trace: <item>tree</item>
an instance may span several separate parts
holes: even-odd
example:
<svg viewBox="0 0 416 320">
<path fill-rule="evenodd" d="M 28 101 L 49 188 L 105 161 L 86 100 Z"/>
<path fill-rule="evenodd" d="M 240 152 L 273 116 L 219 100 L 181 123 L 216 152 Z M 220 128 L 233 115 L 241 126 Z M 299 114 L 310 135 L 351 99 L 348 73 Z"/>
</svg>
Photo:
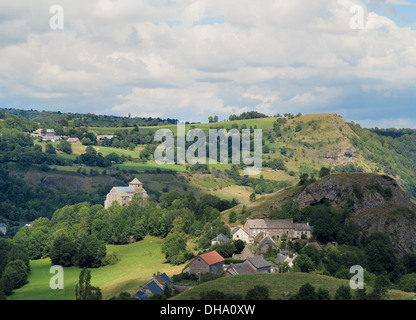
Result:
<svg viewBox="0 0 416 320">
<path fill-rule="evenodd" d="M 72 147 L 71 145 L 68 141 L 64 140 L 63 140 L 58 144 L 57 149 L 57 150 L 61 151 L 67 154 L 71 154 L 72 152 Z"/>
<path fill-rule="evenodd" d="M 393 271 L 397 266 L 398 261 L 395 255 L 394 248 L 389 237 L 384 234 L 379 232 L 375 232 L 367 239 L 366 244 L 365 251 L 367 263 L 367 267 L 368 271 L 378 274 L 385 273 L 389 273 Z"/>
<path fill-rule="evenodd" d="M 56 154 L 56 151 L 53 145 L 49 143 L 47 143 L 45 148 L 45 152 L 49 154 Z"/>
<path fill-rule="evenodd" d="M 234 245 L 237 253 L 241 253 L 244 250 L 245 246 L 245 242 L 240 239 L 239 239 L 234 242 Z"/>
<path fill-rule="evenodd" d="M 270 298 L 270 294 L 269 290 L 266 286 L 262 286 L 259 285 L 255 286 L 251 289 L 248 290 L 245 296 L 245 300 L 271 300 Z"/>
<path fill-rule="evenodd" d="M 20 288 L 26 283 L 29 272 L 28 266 L 21 260 L 13 260 L 7 264 L 3 272 L 0 282 L 0 287 L 5 295 L 11 295 L 14 289 Z"/>
<path fill-rule="evenodd" d="M 92 143 L 91 139 L 86 137 L 83 137 L 81 141 L 82 144 L 85 145 L 90 146 Z"/>
<path fill-rule="evenodd" d="M 305 254 L 301 253 L 303 254 L 298 255 L 296 259 L 293 262 L 294 266 L 298 268 L 302 272 L 309 272 L 313 271 L 315 267 L 314 263 L 311 259 L 310 257 Z"/>
<path fill-rule="evenodd" d="M 74 238 L 66 234 L 59 234 L 55 239 L 52 244 L 50 252 L 50 256 L 51 260 L 54 265 L 60 265 L 66 267 L 72 266 L 76 264 L 78 251 Z"/>
<path fill-rule="evenodd" d="M 334 296 L 334 300 L 351 300 L 352 298 L 352 296 L 350 288 L 348 286 L 342 285 L 337 290 Z"/>
<path fill-rule="evenodd" d="M 367 297 L 371 300 L 384 300 L 386 296 L 388 289 L 390 285 L 390 281 L 389 280 L 385 275 L 382 274 L 378 276 L 374 282 L 373 290 L 372 291 Z"/>
<path fill-rule="evenodd" d="M 101 241 L 94 235 L 87 235 L 82 241 L 79 251 L 79 260 L 78 265 L 82 268 L 97 268 L 101 266 L 104 259 L 106 255 L 106 247 L 103 241 Z"/>
<path fill-rule="evenodd" d="M 35 229 L 31 232 L 31 233 L 29 237 L 28 246 L 28 251 L 30 259 L 34 260 L 42 258 L 46 246 L 48 241 L 48 231 L 47 227 L 40 227 Z"/>
<path fill-rule="evenodd" d="M 319 300 L 331 300 L 331 297 L 329 291 L 325 289 L 321 288 L 319 288 L 316 292 L 316 299 Z"/>
<path fill-rule="evenodd" d="M 80 273 L 79 277 L 79 281 L 75 289 L 76 300 L 102 300 L 102 296 L 101 289 L 98 287 L 93 287 L 91 284 L 91 271 L 85 268 L 83 268 Z"/>
<path fill-rule="evenodd" d="M 323 167 L 320 169 L 319 176 L 321 178 L 322 178 L 326 176 L 330 175 L 330 169 L 325 167 Z"/>
<path fill-rule="evenodd" d="M 231 211 L 229 215 L 229 223 L 235 223 L 237 220 L 237 215 L 235 211 Z"/>
<path fill-rule="evenodd" d="M 316 300 L 317 298 L 316 294 L 315 289 L 310 283 L 306 283 L 300 287 L 297 293 L 293 296 L 292 296 L 291 300 Z"/>
<path fill-rule="evenodd" d="M 231 257 L 236 251 L 236 249 L 233 241 L 226 241 L 228 242 L 222 241 L 220 241 L 214 244 L 211 249 L 217 251 L 222 257 L 227 258 Z"/>
<path fill-rule="evenodd" d="M 251 202 L 255 201 L 256 199 L 256 195 L 253 191 L 253 193 L 251 193 L 249 198 Z"/>
<path fill-rule="evenodd" d="M 167 259 L 172 262 L 173 261 L 177 261 L 173 258 L 178 255 L 182 252 L 186 250 L 187 237 L 186 237 L 184 232 L 176 231 L 168 234 L 168 235 L 164 240 L 163 244 L 162 245 L 162 253 L 164 253 L 166 258 Z"/>
</svg>

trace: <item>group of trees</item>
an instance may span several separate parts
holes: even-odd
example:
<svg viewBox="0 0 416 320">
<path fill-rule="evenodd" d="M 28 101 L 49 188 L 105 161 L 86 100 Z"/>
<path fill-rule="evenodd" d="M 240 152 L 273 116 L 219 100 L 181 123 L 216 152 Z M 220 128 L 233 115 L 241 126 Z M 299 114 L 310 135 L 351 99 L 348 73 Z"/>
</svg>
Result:
<svg viewBox="0 0 416 320">
<path fill-rule="evenodd" d="M 170 124 L 176 124 L 178 120 L 169 118 L 165 119 L 148 117 L 132 117 L 129 115 L 126 117 L 110 115 L 100 115 L 88 113 L 84 114 L 76 113 L 64 113 L 59 111 L 55 112 L 51 111 L 24 110 L 20 109 L 5 108 L 0 111 L 0 118 L 5 117 L 12 117 L 24 119 L 27 121 L 29 120 L 34 123 L 39 123 L 43 126 L 56 129 L 55 126 L 59 124 L 63 126 L 79 127 L 84 126 L 90 126 L 97 127 L 102 126 L 109 127 L 107 126 L 118 127 L 132 127 L 136 125 L 141 126 L 154 126 Z"/>
<path fill-rule="evenodd" d="M 27 282 L 27 278 L 30 272 L 29 258 L 24 247 L 18 243 L 10 239 L 0 239 L 0 300 L 5 299 L 7 295 L 12 294 L 13 290 L 22 287 Z"/>
<path fill-rule="evenodd" d="M 222 221 L 220 212 L 232 207 L 235 205 L 235 201 L 230 201 L 224 200 L 212 195 L 205 195 L 197 200 L 192 193 L 185 193 L 171 192 L 165 194 L 160 197 L 160 206 L 165 209 L 169 209 L 169 217 L 171 214 L 171 226 L 165 239 L 162 248 L 162 252 L 165 253 L 167 260 L 174 264 L 180 264 L 190 259 L 193 255 L 186 248 L 188 239 L 193 238 L 201 250 L 208 249 L 211 245 L 211 240 L 219 234 L 222 233 L 230 238 L 230 228 Z"/>
<path fill-rule="evenodd" d="M 291 296 L 290 300 L 300 300 L 304 301 L 311 300 L 375 300 L 381 300 L 385 299 L 388 288 L 388 280 L 382 275 L 381 275 L 375 279 L 374 284 L 372 291 L 368 293 L 365 287 L 363 289 L 359 289 L 352 291 L 349 286 L 343 285 L 339 286 L 335 293 L 333 297 L 332 297 L 327 289 L 321 288 L 316 289 L 314 286 L 309 283 L 302 285 L 299 289 L 297 293 Z"/>
<path fill-rule="evenodd" d="M 393 246 L 388 236 L 382 233 L 376 232 L 365 238 L 360 246 L 340 248 L 330 244 L 326 245 L 323 250 L 319 250 L 316 246 L 310 245 L 302 246 L 296 245 L 291 248 L 299 253 L 294 261 L 294 271 L 319 273 L 343 279 L 350 279 L 351 277 L 349 270 L 353 265 L 359 265 L 363 267 L 364 271 L 364 280 L 366 284 L 374 287 L 378 285 L 376 281 L 383 281 L 388 288 L 394 288 L 406 291 L 414 292 L 416 288 L 416 276 L 414 264 L 416 260 L 416 255 L 408 255 L 401 259 L 397 257 Z"/>
<path fill-rule="evenodd" d="M 383 172 L 392 176 L 398 175 L 405 182 L 405 190 L 412 198 L 416 199 L 416 130 L 406 129 L 380 129 L 376 128 L 371 130 L 363 128 L 359 125 L 351 122 L 350 126 L 357 136 L 352 138 L 353 144 L 363 156 L 377 164 L 376 171 Z"/>
</svg>

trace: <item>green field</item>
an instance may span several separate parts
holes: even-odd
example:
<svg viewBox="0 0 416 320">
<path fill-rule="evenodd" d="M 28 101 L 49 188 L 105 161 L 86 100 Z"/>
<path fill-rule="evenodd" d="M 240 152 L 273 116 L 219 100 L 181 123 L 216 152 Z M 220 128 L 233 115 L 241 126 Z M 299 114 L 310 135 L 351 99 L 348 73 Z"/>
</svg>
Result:
<svg viewBox="0 0 416 320">
<path fill-rule="evenodd" d="M 116 252 L 120 260 L 117 264 L 101 267 L 97 269 L 91 269 L 92 281 L 92 285 L 100 287 L 103 293 L 103 299 L 108 299 L 124 291 L 134 294 L 139 290 L 140 286 L 144 285 L 152 276 L 156 271 L 165 272 L 170 276 L 182 272 L 183 266 L 174 266 L 164 263 L 164 256 L 161 252 L 161 244 L 163 240 L 153 237 L 147 237 L 142 241 L 127 245 L 111 245 L 107 246 L 107 252 L 110 253 Z M 79 274 L 81 269 L 77 267 L 64 268 L 64 290 L 54 290 L 50 289 L 49 282 L 53 274 L 48 273 L 52 263 L 47 259 L 40 259 L 42 260 L 31 261 L 31 272 L 26 285 L 16 291 L 12 296 L 8 297 L 9 300 L 71 300 L 75 299 L 75 286 L 78 281 Z"/>
<path fill-rule="evenodd" d="M 155 171 L 159 169 L 163 171 L 171 171 L 184 172 L 186 171 L 186 167 L 181 165 L 171 164 L 164 164 L 160 165 L 158 164 L 154 161 L 148 161 L 144 163 L 140 162 L 128 162 L 121 164 L 115 165 L 113 166 L 123 170 L 127 170 L 146 171 L 146 170 Z"/>
<path fill-rule="evenodd" d="M 337 290 L 341 285 L 349 286 L 349 281 L 316 274 L 302 273 L 279 273 L 275 274 L 247 274 L 227 277 L 204 283 L 173 297 L 173 300 L 184 300 L 199 299 L 201 291 L 215 290 L 230 294 L 231 293 L 245 295 L 247 291 L 257 285 L 266 286 L 270 292 L 271 299 L 276 300 L 288 300 L 290 296 L 296 293 L 302 285 L 309 283 L 317 289 L 322 288 L 328 290 L 332 298 Z M 387 298 L 391 300 L 412 300 L 415 294 L 394 290 L 389 290 Z M 367 293 L 371 292 L 372 288 L 367 288 Z M 283 294 L 288 291 L 290 295 L 286 296 Z"/>
</svg>

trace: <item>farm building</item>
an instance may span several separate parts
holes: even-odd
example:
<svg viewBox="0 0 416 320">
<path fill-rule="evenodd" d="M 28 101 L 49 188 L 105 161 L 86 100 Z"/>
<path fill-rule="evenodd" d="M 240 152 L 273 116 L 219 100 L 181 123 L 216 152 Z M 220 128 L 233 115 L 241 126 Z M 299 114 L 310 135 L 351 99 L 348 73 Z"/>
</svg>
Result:
<svg viewBox="0 0 416 320">
<path fill-rule="evenodd" d="M 200 274 L 207 273 L 216 274 L 219 269 L 223 268 L 224 264 L 224 258 L 216 251 L 211 251 L 211 252 L 203 254 L 197 257 L 189 264 L 187 268 L 185 268 L 183 272 L 187 272 L 191 274 Z"/>
</svg>

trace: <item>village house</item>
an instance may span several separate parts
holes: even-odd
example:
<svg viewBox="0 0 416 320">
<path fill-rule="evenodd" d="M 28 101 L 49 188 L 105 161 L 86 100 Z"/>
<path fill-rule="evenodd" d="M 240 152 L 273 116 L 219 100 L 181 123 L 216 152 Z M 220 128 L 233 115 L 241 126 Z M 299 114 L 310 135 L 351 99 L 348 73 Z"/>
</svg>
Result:
<svg viewBox="0 0 416 320">
<path fill-rule="evenodd" d="M 287 235 L 288 239 L 296 239 L 300 238 L 303 233 L 309 238 L 311 237 L 311 228 L 308 223 L 295 224 L 292 219 L 268 220 L 270 219 L 248 219 L 244 225 L 244 229 L 247 234 L 254 239 L 259 233 L 263 233 L 265 237 L 266 236 L 280 238 L 283 234 Z"/>
<path fill-rule="evenodd" d="M 68 143 L 73 144 L 81 144 L 81 140 L 80 142 L 79 138 L 68 138 L 67 141 Z"/>
<path fill-rule="evenodd" d="M 265 260 L 263 256 L 254 256 L 256 257 L 249 258 L 242 263 L 235 264 L 231 263 L 229 267 L 226 270 L 226 276 L 243 274 L 252 273 L 275 273 L 276 269 L 275 265 L 271 262 Z"/>
<path fill-rule="evenodd" d="M 218 235 L 218 236 L 211 240 L 211 244 L 212 246 L 218 243 L 225 243 L 230 241 L 230 239 L 223 234 L 222 233 Z"/>
<path fill-rule="evenodd" d="M 245 242 L 245 243 L 249 243 L 253 241 L 252 240 L 249 236 L 246 231 L 239 226 L 238 226 L 232 230 L 231 233 L 232 238 L 234 241 L 239 240 L 241 240 Z"/>
<path fill-rule="evenodd" d="M 112 139 L 116 136 L 112 135 L 99 135 L 96 137 L 96 141 L 101 142 L 99 141 L 110 140 Z"/>
<path fill-rule="evenodd" d="M 153 274 L 152 278 L 147 284 L 140 288 L 140 290 L 134 295 L 141 300 L 147 300 L 154 295 L 158 294 L 162 294 L 166 291 L 166 287 L 173 288 L 173 282 L 166 273 L 160 274 L 160 272 L 157 272 L 157 274 Z"/>
<path fill-rule="evenodd" d="M 298 223 L 300 224 L 295 224 L 296 228 L 295 230 L 296 238 L 300 238 L 303 236 L 301 235 L 306 235 L 307 238 L 311 238 L 312 234 L 312 227 L 308 224 L 310 223 Z"/>
<path fill-rule="evenodd" d="M 245 260 L 249 258 L 255 257 L 256 255 L 256 254 L 252 246 L 247 244 L 240 254 L 233 254 L 233 257 L 231 258 L 238 260 Z"/>
<path fill-rule="evenodd" d="M 7 228 L 8 228 L 6 223 L 0 223 L 0 233 L 3 233 L 4 236 L 7 232 Z"/>
<path fill-rule="evenodd" d="M 260 250 L 261 253 L 265 253 L 268 249 L 270 247 L 275 250 L 281 250 L 270 236 L 265 236 L 257 245 Z"/>
<path fill-rule="evenodd" d="M 146 199 L 148 196 L 146 191 L 143 187 L 141 182 L 136 178 L 130 182 L 128 187 L 113 187 L 107 195 L 104 206 L 106 208 L 110 207 L 114 201 L 117 201 L 120 205 L 124 206 L 128 204 L 133 198 Z"/>
<path fill-rule="evenodd" d="M 185 273 L 187 272 L 191 274 L 195 274 L 199 275 L 205 273 L 216 274 L 218 270 L 223 268 L 225 259 L 215 250 L 210 252 L 203 254 L 195 258 L 183 271 Z"/>
</svg>

